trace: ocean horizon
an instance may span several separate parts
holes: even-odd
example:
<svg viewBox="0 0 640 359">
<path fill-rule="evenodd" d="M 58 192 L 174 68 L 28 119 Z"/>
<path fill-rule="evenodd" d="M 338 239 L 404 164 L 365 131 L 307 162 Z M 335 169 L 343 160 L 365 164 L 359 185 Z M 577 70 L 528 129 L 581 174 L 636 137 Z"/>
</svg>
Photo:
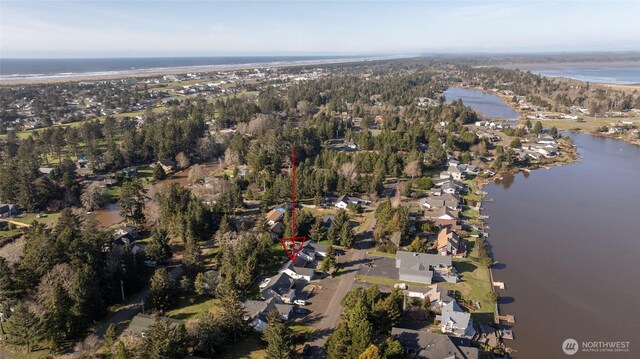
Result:
<svg viewBox="0 0 640 359">
<path fill-rule="evenodd" d="M 163 71 L 171 72 L 176 71 L 197 71 L 225 66 L 242 65 L 294 64 L 298 63 L 302 64 L 313 61 L 326 61 L 368 58 L 364 56 L 320 56 L 221 56 L 199 57 L 146 57 L 112 58 L 0 58 L 0 80 L 28 80 L 99 76 L 123 76 L 148 73 L 153 74 Z"/>
</svg>

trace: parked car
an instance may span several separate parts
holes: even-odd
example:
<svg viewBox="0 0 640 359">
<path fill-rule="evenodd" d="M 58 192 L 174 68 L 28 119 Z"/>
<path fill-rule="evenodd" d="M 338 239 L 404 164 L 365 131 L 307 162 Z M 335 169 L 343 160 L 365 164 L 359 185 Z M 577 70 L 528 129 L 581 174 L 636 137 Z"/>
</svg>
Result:
<svg viewBox="0 0 640 359">
<path fill-rule="evenodd" d="M 296 299 L 298 300 L 294 300 L 294 304 L 304 306 L 306 305 L 306 301 L 301 299 Z"/>
<path fill-rule="evenodd" d="M 306 309 L 302 308 L 297 308 L 293 310 L 297 314 L 302 315 L 306 315 L 310 313 L 310 311 Z"/>
</svg>

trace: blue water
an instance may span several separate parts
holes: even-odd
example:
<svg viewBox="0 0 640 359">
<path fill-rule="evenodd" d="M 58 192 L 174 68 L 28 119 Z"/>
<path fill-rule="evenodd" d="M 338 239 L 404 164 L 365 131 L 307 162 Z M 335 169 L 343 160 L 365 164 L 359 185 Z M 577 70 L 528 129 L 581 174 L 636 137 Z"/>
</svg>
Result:
<svg viewBox="0 0 640 359">
<path fill-rule="evenodd" d="M 636 66 L 622 67 L 608 67 L 605 65 L 602 66 L 584 67 L 575 68 L 571 67 L 559 68 L 555 69 L 533 70 L 532 72 L 545 76 L 554 77 L 563 77 L 570 78 L 586 82 L 616 84 L 635 84 L 640 83 L 640 65 Z"/>
<path fill-rule="evenodd" d="M 487 118 L 494 119 L 518 119 L 520 116 L 518 112 L 508 105 L 499 97 L 495 95 L 485 93 L 480 91 L 464 89 L 462 88 L 452 87 L 443 92 L 447 103 L 450 103 L 455 100 L 462 99 L 464 105 L 469 106 Z"/>
<path fill-rule="evenodd" d="M 151 72 L 160 69 L 175 69 L 196 70 L 200 67 L 230 65 L 281 63 L 342 59 L 348 59 L 348 56 L 236 56 L 234 57 L 157 57 L 135 58 L 103 58 L 73 59 L 0 59 L 0 77 L 7 79 L 16 78 L 24 79 L 31 78 L 64 77 L 78 75 L 99 75 L 122 74 Z"/>
</svg>

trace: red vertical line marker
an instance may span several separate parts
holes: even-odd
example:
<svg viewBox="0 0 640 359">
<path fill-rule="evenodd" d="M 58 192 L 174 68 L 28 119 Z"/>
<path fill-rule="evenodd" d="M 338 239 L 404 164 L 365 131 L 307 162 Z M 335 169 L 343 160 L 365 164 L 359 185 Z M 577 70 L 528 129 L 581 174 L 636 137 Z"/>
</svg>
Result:
<svg viewBox="0 0 640 359">
<path fill-rule="evenodd" d="M 292 227 L 291 234 L 292 238 L 294 238 L 296 234 L 295 227 L 295 207 L 296 185 L 296 170 L 295 172 L 296 166 L 296 155 L 295 148 L 292 148 L 292 204 L 291 202 L 292 209 Z"/>
</svg>

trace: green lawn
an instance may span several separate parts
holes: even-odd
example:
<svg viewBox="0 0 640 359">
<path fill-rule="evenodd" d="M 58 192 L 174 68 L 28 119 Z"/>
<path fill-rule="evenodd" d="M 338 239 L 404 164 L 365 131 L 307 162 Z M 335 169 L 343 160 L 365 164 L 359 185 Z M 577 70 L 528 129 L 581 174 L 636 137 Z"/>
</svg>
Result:
<svg viewBox="0 0 640 359">
<path fill-rule="evenodd" d="M 404 281 L 395 279 L 378 277 L 361 275 L 356 275 L 356 280 L 366 283 L 375 284 L 379 285 L 392 287 L 398 283 L 404 283 L 410 285 L 424 287 L 428 286 L 427 284 L 414 282 Z"/>
<path fill-rule="evenodd" d="M 7 238 L 12 237 L 16 235 L 18 235 L 22 233 L 22 229 L 20 228 L 16 228 L 12 230 L 0 230 L 0 238 L 6 237 Z"/>
<path fill-rule="evenodd" d="M 34 221 L 45 224 L 46 225 L 51 224 L 56 222 L 61 215 L 61 213 L 56 213 L 46 214 L 46 217 L 41 218 L 37 218 L 37 213 L 27 213 L 20 217 L 12 218 L 13 220 L 30 225 Z"/>
<path fill-rule="evenodd" d="M 261 341 L 257 335 L 251 335 L 233 344 L 233 345 L 224 349 L 217 358 L 226 359 L 261 359 L 266 357 L 266 345 Z"/>
<path fill-rule="evenodd" d="M 495 310 L 495 304 L 489 296 L 492 291 L 489 269 L 476 260 L 475 255 L 475 247 L 468 258 L 453 258 L 453 265 L 461 276 L 461 281 L 457 283 L 442 283 L 441 285 L 449 289 L 458 291 L 464 301 L 478 301 L 480 305 L 479 309 L 471 311 L 474 319 L 484 322 L 493 322 L 493 317 Z M 467 238 L 471 245 L 475 244 L 475 238 Z"/>
<path fill-rule="evenodd" d="M 198 314 L 218 307 L 220 301 L 217 299 L 211 298 L 207 296 L 191 296 L 184 298 L 180 298 L 175 308 L 168 312 L 167 316 L 175 319 L 186 320 L 195 318 Z"/>
<path fill-rule="evenodd" d="M 395 258 L 395 254 L 383 252 L 377 251 L 373 250 L 375 251 L 367 251 L 367 254 L 371 256 L 375 256 L 391 258 Z"/>
</svg>

